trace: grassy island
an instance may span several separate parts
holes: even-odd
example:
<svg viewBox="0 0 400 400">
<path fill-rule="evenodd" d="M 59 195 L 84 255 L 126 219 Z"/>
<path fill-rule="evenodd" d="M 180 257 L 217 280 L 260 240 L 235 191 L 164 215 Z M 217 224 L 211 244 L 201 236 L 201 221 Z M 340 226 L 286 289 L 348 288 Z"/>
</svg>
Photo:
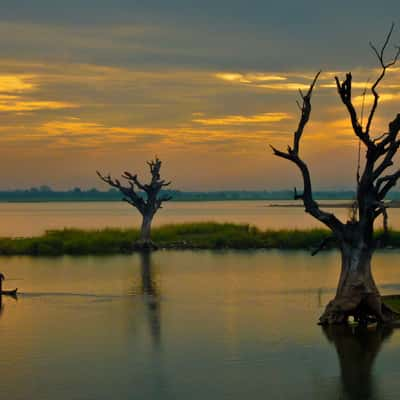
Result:
<svg viewBox="0 0 400 400">
<path fill-rule="evenodd" d="M 298 230 L 261 230 L 253 226 L 242 224 L 206 222 L 202 223 L 190 223 L 167 225 L 154 228 L 151 236 L 160 248 L 169 249 L 314 249 L 326 238 L 330 235 L 328 230 L 320 229 Z M 108 229 L 92 230 L 68 229 L 47 231 L 43 236 L 16 238 L 0 238 L 0 255 L 21 255 L 108 254 L 128 253 L 132 251 L 132 245 L 139 237 L 139 229 Z M 400 232 L 390 231 L 385 245 L 394 248 L 400 248 Z M 331 243 L 329 247 L 334 247 L 335 243 Z"/>
</svg>

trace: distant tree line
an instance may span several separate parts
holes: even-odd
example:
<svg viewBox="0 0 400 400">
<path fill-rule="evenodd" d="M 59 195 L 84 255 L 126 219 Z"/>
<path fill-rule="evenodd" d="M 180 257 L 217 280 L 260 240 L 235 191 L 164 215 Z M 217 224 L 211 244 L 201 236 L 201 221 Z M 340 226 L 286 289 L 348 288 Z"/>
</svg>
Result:
<svg viewBox="0 0 400 400">
<path fill-rule="evenodd" d="M 0 202 L 41 202 L 64 201 L 121 201 L 121 193 L 116 189 L 112 188 L 107 191 L 101 191 L 95 188 L 87 189 L 82 189 L 78 187 L 63 191 L 55 190 L 48 186 L 41 186 L 28 189 L 23 189 L 0 191 Z M 261 191 L 247 191 L 241 190 L 219 191 L 211 191 L 207 192 L 195 191 L 165 190 L 160 193 L 172 196 L 171 201 L 217 201 L 240 200 L 293 200 L 293 190 Z M 315 198 L 321 200 L 353 200 L 355 195 L 355 191 L 346 190 L 330 191 L 315 191 Z M 387 198 L 391 200 L 400 200 L 400 192 L 392 192 Z M 143 196 L 143 192 L 139 191 L 139 196 Z"/>
</svg>

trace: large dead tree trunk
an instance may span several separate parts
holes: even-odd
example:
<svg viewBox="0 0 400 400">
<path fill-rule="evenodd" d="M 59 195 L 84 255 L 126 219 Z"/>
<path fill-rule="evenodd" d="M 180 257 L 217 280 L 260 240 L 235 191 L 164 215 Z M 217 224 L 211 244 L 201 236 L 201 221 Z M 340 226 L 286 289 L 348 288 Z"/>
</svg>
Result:
<svg viewBox="0 0 400 400">
<path fill-rule="evenodd" d="M 128 181 L 129 186 L 123 186 L 118 179 L 114 179 L 109 175 L 105 176 L 97 171 L 98 177 L 111 186 L 117 188 L 124 195 L 123 200 L 127 202 L 138 210 L 142 216 L 142 221 L 140 233 L 140 238 L 138 242 L 134 243 L 134 248 L 138 249 L 149 250 L 157 248 L 156 244 L 151 239 L 151 226 L 153 218 L 157 211 L 161 208 L 163 202 L 168 201 L 173 197 L 168 194 L 160 194 L 161 190 L 172 183 L 161 179 L 160 172 L 162 162 L 157 158 L 153 161 L 148 162 L 152 179 L 149 184 L 142 184 L 136 175 L 126 172 L 121 176 Z M 136 188 L 142 191 L 143 196 L 136 192 Z"/>
<path fill-rule="evenodd" d="M 357 196 L 354 215 L 344 224 L 334 214 L 321 210 L 313 195 L 310 172 L 307 165 L 299 155 L 300 140 L 311 113 L 311 96 L 320 73 L 316 75 L 306 95 L 301 92 L 302 99 L 300 120 L 294 135 L 293 146 L 288 146 L 287 153 L 272 147 L 275 155 L 293 162 L 299 169 L 302 175 L 304 190 L 300 196 L 295 189 L 295 199 L 302 199 L 305 207 L 305 211 L 324 224 L 332 231 L 332 237 L 339 243 L 342 259 L 342 268 L 335 298 L 328 304 L 319 322 L 325 324 L 346 323 L 349 316 L 353 316 L 361 322 L 367 322 L 371 317 L 381 322 L 388 322 L 398 316 L 382 303 L 379 291 L 373 279 L 371 268 L 371 258 L 376 245 L 373 229 L 374 221 L 383 214 L 384 225 L 387 229 L 387 216 L 384 201 L 386 195 L 395 185 L 400 176 L 400 169 L 385 175 L 387 169 L 393 165 L 393 158 L 399 147 L 400 113 L 389 124 L 388 131 L 375 138 L 371 138 L 371 125 L 378 105 L 379 97 L 377 87 L 384 77 L 387 69 L 395 64 L 400 54 L 399 48 L 392 61 L 385 63 L 384 53 L 393 31 L 393 24 L 380 51 L 371 44 L 372 49 L 377 56 L 382 70 L 371 89 L 374 99 L 365 128 L 360 123 L 352 101 L 352 76 L 350 72 L 341 83 L 337 77 L 335 79 L 339 95 L 348 112 L 353 131 L 366 148 L 365 166 L 362 174 L 357 173 Z"/>
<path fill-rule="evenodd" d="M 320 324 L 334 324 L 347 322 L 348 316 L 354 316 L 360 323 L 367 323 L 370 316 L 372 315 L 380 321 L 384 322 L 391 319 L 391 312 L 382 304 L 380 295 L 372 274 L 371 267 L 371 260 L 373 252 L 373 247 L 367 244 L 361 239 L 357 239 L 357 234 L 354 234 L 356 241 L 352 243 L 342 242 L 340 250 L 341 254 L 341 271 L 335 298 L 329 303 L 320 319 Z"/>
</svg>

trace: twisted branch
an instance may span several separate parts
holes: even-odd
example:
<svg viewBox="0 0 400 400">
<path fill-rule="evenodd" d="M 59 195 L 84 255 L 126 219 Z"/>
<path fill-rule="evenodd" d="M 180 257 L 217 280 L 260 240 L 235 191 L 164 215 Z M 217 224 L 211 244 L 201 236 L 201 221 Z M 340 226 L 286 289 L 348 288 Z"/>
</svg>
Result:
<svg viewBox="0 0 400 400">
<path fill-rule="evenodd" d="M 387 69 L 394 65 L 397 61 L 400 55 L 400 47 L 395 45 L 396 52 L 393 58 L 390 62 L 385 63 L 384 58 L 384 54 L 389 42 L 393 32 L 394 28 L 394 23 L 392 23 L 391 27 L 382 46 L 380 51 L 378 51 L 374 44 L 370 42 L 370 46 L 379 60 L 382 70 L 380 74 L 374 83 L 371 88 L 374 98 L 373 104 L 371 108 L 366 127 L 365 131 L 368 135 L 374 116 L 375 112 L 378 106 L 379 95 L 376 89 L 384 77 Z"/>
<path fill-rule="evenodd" d="M 330 228 L 336 235 L 341 235 L 343 224 L 332 214 L 321 210 L 318 204 L 313 197 L 310 173 L 308 167 L 304 161 L 300 158 L 299 153 L 300 141 L 311 114 L 311 99 L 314 87 L 321 72 L 320 70 L 313 80 L 306 94 L 305 95 L 300 91 L 302 102 L 300 107 L 301 113 L 298 126 L 293 136 L 293 147 L 289 146 L 287 148 L 287 152 L 283 152 L 272 146 L 273 153 L 278 157 L 291 161 L 298 167 L 302 175 L 303 181 L 303 194 L 298 194 L 295 188 L 295 199 L 302 199 L 305 207 L 305 211 L 307 212 Z"/>
<path fill-rule="evenodd" d="M 143 214 L 150 213 L 154 214 L 161 207 L 163 202 L 171 200 L 172 196 L 164 193 L 159 196 L 159 193 L 163 187 L 169 186 L 171 182 L 166 182 L 165 180 L 161 180 L 160 173 L 162 162 L 156 157 L 155 159 L 147 162 L 150 168 L 151 176 L 151 180 L 149 184 L 142 184 L 136 175 L 126 171 L 121 176 L 128 182 L 129 186 L 125 186 L 117 179 L 113 179 L 109 174 L 105 176 L 97 171 L 98 177 L 111 186 L 117 188 L 124 196 L 123 200 L 135 207 Z M 135 190 L 136 187 L 145 193 L 145 200 Z"/>
<path fill-rule="evenodd" d="M 123 200 L 127 202 L 139 210 L 143 215 L 144 209 L 145 211 L 146 204 L 142 197 L 137 194 L 134 187 L 133 183 L 131 181 L 129 187 L 123 186 L 118 179 L 113 179 L 110 174 L 106 175 L 102 175 L 99 171 L 96 171 L 97 175 L 99 176 L 101 180 L 113 187 L 116 188 L 124 195 Z"/>
</svg>

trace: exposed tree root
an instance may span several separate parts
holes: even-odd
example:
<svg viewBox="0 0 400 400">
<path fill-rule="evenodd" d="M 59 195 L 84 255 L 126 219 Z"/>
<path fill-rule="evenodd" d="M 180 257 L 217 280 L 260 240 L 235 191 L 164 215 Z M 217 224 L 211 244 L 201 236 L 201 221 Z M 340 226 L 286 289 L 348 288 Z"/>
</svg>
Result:
<svg viewBox="0 0 400 400">
<path fill-rule="evenodd" d="M 400 315 L 383 303 L 379 293 L 361 293 L 357 295 L 353 294 L 352 296 L 338 296 L 328 303 L 324 312 L 319 319 L 319 324 L 322 325 L 347 324 L 349 317 L 353 317 L 355 321 L 361 324 L 367 324 L 370 322 L 377 322 L 381 324 L 389 324 L 400 319 Z"/>
</svg>

